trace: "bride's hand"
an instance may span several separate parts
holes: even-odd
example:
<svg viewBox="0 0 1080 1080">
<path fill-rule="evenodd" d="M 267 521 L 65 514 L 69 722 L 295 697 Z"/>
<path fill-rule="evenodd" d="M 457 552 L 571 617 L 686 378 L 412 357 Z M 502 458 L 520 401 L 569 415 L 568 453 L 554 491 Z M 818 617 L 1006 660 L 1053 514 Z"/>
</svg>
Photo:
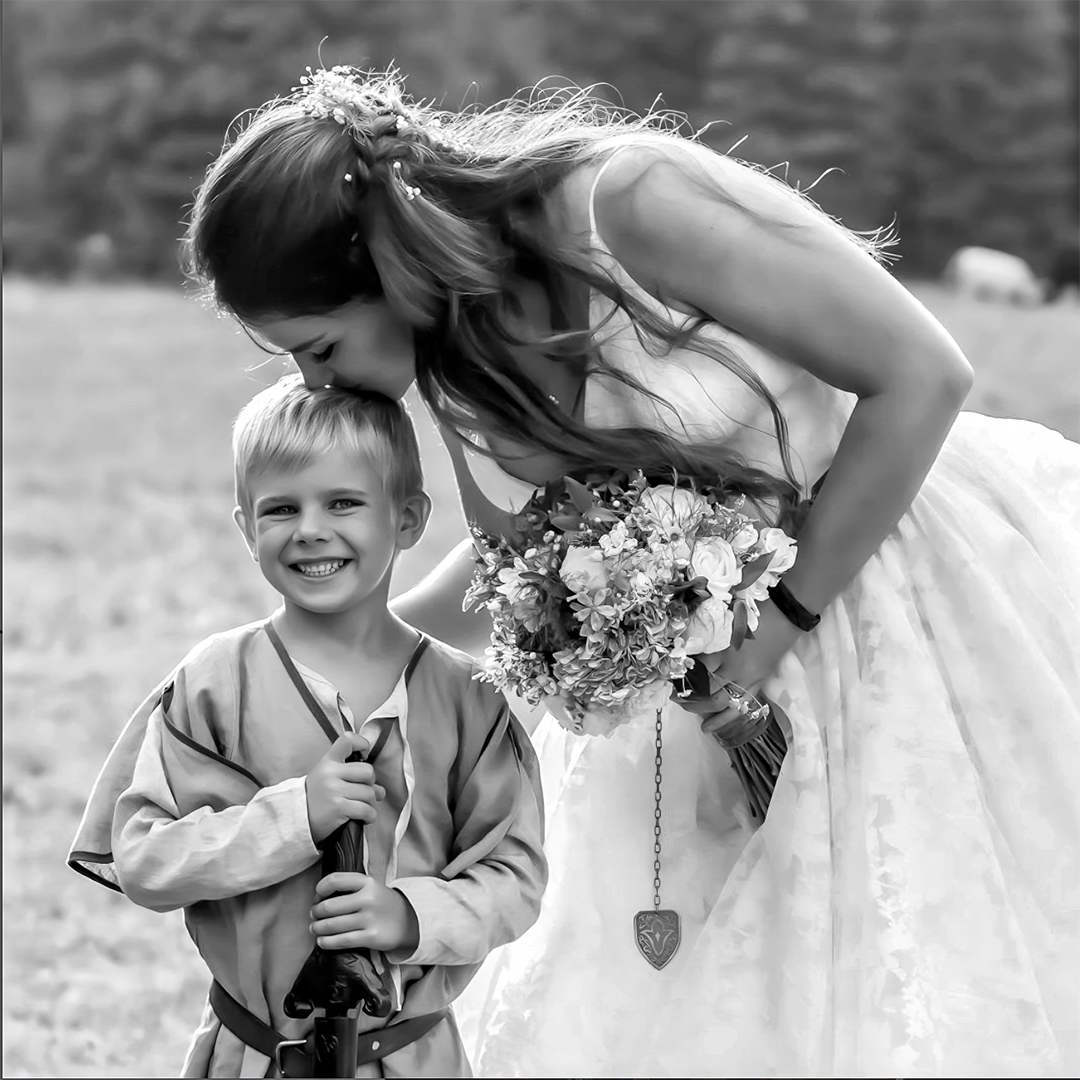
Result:
<svg viewBox="0 0 1080 1080">
<path fill-rule="evenodd" d="M 679 706 L 702 716 L 702 729 L 710 734 L 742 715 L 732 706 L 732 700 L 722 687 L 731 682 L 757 697 L 762 685 L 775 671 L 781 659 L 804 634 L 768 601 L 759 605 L 760 619 L 753 638 L 747 638 L 738 649 L 729 649 L 719 654 L 705 654 L 700 658 L 710 673 L 710 695 L 695 695 L 684 698 L 673 695 Z"/>
</svg>

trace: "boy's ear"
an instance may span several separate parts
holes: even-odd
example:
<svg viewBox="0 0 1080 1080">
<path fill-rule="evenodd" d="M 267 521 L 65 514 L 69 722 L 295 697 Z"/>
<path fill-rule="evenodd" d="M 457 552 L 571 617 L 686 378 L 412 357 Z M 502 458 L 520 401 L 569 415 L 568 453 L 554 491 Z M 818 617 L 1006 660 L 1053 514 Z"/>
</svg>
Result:
<svg viewBox="0 0 1080 1080">
<path fill-rule="evenodd" d="M 255 562 L 258 562 L 258 557 L 253 530 L 248 517 L 242 507 L 238 505 L 234 508 L 233 515 L 233 520 L 242 534 L 251 556 Z"/>
<path fill-rule="evenodd" d="M 414 546 L 420 539 L 426 527 L 431 511 L 431 501 L 425 492 L 417 492 L 404 500 L 401 506 L 397 537 L 397 546 L 399 550 L 407 550 Z"/>
</svg>

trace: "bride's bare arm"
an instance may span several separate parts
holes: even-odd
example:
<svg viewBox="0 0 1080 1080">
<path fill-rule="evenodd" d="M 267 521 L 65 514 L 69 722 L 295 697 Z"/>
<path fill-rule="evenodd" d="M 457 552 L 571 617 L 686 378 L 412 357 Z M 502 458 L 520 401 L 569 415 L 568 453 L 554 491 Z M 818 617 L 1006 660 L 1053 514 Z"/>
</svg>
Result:
<svg viewBox="0 0 1080 1080">
<path fill-rule="evenodd" d="M 933 463 L 972 383 L 971 367 L 947 332 L 902 286 L 834 224 L 768 178 L 724 158 L 697 161 L 686 150 L 662 149 L 622 154 L 611 163 L 596 195 L 598 229 L 614 256 L 643 287 L 669 304 L 700 311 L 836 387 L 857 394 L 858 400 L 819 495 L 799 539 L 799 558 L 785 580 L 791 591 L 809 610 L 820 612 L 848 584 L 908 508 Z M 775 631 L 775 646 L 750 648 L 749 668 L 771 666 L 798 634 Z"/>
<path fill-rule="evenodd" d="M 390 607 L 398 615 L 413 626 L 478 658 L 482 657 L 491 638 L 491 620 L 483 613 L 462 611 L 462 600 L 472 576 L 474 561 L 472 541 L 465 540 L 452 550 L 424 580 L 392 601 Z M 531 735 L 543 714 L 543 709 L 530 706 L 515 694 L 504 688 L 504 694 L 517 718 Z"/>
<path fill-rule="evenodd" d="M 413 626 L 474 656 L 481 656 L 490 641 L 491 621 L 486 614 L 462 610 L 462 602 L 471 578 L 474 564 L 472 540 L 464 540 L 452 550 L 434 570 L 418 584 L 393 600 L 389 606 L 395 613 Z"/>
</svg>

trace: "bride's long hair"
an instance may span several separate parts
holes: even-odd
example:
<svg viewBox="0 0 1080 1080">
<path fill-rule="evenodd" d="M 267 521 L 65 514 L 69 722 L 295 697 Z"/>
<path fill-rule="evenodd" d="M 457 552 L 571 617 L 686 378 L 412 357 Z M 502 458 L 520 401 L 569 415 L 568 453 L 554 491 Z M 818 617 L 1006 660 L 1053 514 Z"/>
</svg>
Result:
<svg viewBox="0 0 1080 1080">
<path fill-rule="evenodd" d="M 529 444 L 560 456 L 569 472 L 612 468 L 705 477 L 790 512 L 800 495 L 790 464 L 786 423 L 774 398 L 755 373 L 735 355 L 700 333 L 704 318 L 678 324 L 625 289 L 591 254 L 552 233 L 542 217 L 543 199 L 572 169 L 610 153 L 611 138 L 636 134 L 653 139 L 685 139 L 679 118 L 657 111 L 641 117 L 609 106 L 581 90 L 533 91 L 489 108 L 447 113 L 407 98 L 398 73 L 337 68 L 312 74 L 291 97 L 273 101 L 236 126 L 197 194 L 184 244 L 186 270 L 226 309 L 242 320 L 325 313 L 358 298 L 383 299 L 415 328 L 418 387 L 438 420 L 463 437 L 474 430 L 520 445 L 525 432 Z M 600 370 L 663 402 L 661 395 L 605 364 L 599 348 L 605 326 L 573 326 L 572 297 L 584 288 L 603 295 L 628 315 L 643 347 L 657 356 L 679 347 L 693 348 L 728 368 L 768 404 L 786 475 L 774 477 L 714 443 L 687 444 L 661 432 L 637 428 L 593 429 L 566 413 L 522 373 L 531 354 Z M 538 282 L 551 304 L 552 334 L 523 337 L 520 304 L 508 284 L 513 278 Z M 714 183 L 712 196 L 733 201 Z M 874 243 L 849 235 L 871 250 Z"/>
</svg>

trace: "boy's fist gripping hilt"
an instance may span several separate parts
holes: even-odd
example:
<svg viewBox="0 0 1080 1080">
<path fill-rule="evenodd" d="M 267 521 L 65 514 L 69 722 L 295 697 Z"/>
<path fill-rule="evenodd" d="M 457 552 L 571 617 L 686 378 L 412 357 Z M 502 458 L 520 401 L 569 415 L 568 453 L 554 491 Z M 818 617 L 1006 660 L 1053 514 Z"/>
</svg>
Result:
<svg viewBox="0 0 1080 1080">
<path fill-rule="evenodd" d="M 367 949 L 325 950 L 315 945 L 282 1005 L 287 1016 L 302 1019 L 315 1014 L 316 1025 L 314 1035 L 315 1076 L 338 1077 L 355 1075 L 357 1048 L 357 1009 L 376 1018 L 386 1017 L 392 1009 L 392 996 L 388 981 L 376 969 Z M 338 872 L 363 873 L 363 823 L 352 819 L 333 832 L 325 841 L 322 868 L 323 877 Z M 352 753 L 348 762 L 365 761 L 363 754 Z"/>
</svg>

